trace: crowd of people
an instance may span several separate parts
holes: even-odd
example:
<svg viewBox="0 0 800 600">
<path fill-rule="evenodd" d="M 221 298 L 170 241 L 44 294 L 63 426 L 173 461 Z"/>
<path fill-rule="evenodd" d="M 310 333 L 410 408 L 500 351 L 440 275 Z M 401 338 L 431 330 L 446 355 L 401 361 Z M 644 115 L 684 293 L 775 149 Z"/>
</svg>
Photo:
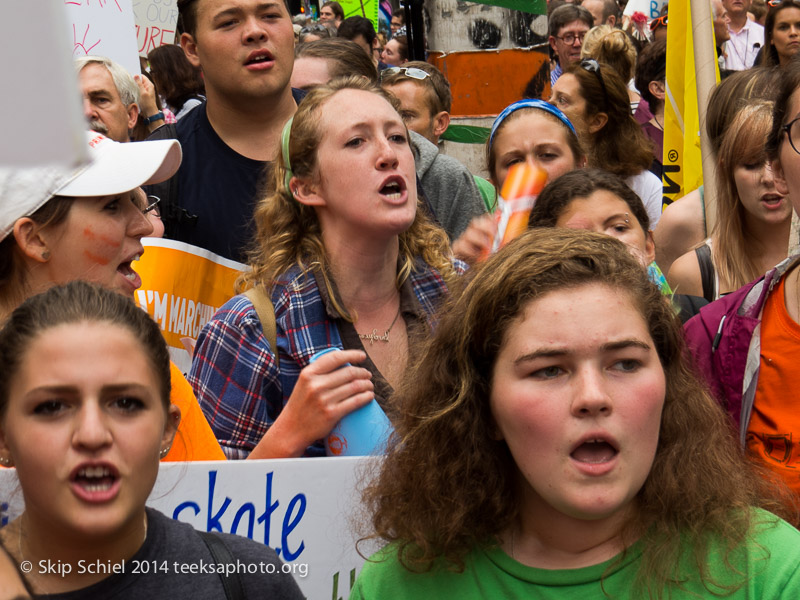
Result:
<svg viewBox="0 0 800 600">
<path fill-rule="evenodd" d="M 0 168 L 0 467 L 15 467 L 26 510 L 0 531 L 0 598 L 174 597 L 179 598 L 300 598 L 303 594 L 272 549 L 238 536 L 200 533 L 145 506 L 161 462 L 326 456 L 325 440 L 339 421 L 375 400 L 394 428 L 384 458 L 364 483 L 364 540 L 384 544 L 365 564 L 350 598 L 754 598 L 800 597 L 800 421 L 791 408 L 800 349 L 800 273 L 791 224 L 800 191 L 800 1 L 710 0 L 722 81 L 710 96 L 706 126 L 716 164 L 713 196 L 700 187 L 665 208 L 661 185 L 669 11 L 634 33 L 617 0 L 548 1 L 551 86 L 538 97 L 520 98 L 500 112 L 487 133 L 484 168 L 471 170 L 443 149 L 454 97 L 447 76 L 428 61 L 410 61 L 402 7 L 384 32 L 332 0 L 321 5 L 318 22 L 291 15 L 287 3 L 256 0 L 178 0 L 180 42 L 150 51 L 144 74 L 132 75 L 109 58 L 89 56 L 74 61 L 88 125 L 88 167 Z M 146 236 L 178 240 L 247 266 L 225 303 L 201 329 L 187 374 L 173 364 L 159 326 L 131 300 L 143 281 L 135 270 Z M 24 561 L 159 561 L 271 563 L 272 575 L 86 573 L 19 572 Z M 544 182 L 517 238 L 501 245 L 506 184 L 527 169 Z"/>
</svg>

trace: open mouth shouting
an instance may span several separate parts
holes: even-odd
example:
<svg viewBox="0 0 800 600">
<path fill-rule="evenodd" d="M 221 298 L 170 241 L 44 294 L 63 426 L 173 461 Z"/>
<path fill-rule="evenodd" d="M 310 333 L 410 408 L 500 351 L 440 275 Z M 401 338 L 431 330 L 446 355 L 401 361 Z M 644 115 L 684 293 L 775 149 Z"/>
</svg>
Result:
<svg viewBox="0 0 800 600">
<path fill-rule="evenodd" d="M 594 435 L 582 438 L 569 455 L 581 471 L 593 475 L 599 475 L 604 474 L 612 468 L 616 458 L 619 453 L 619 448 L 617 442 L 612 438 L 604 434 Z"/>
<path fill-rule="evenodd" d="M 131 292 L 141 287 L 142 282 L 140 277 L 132 267 L 132 263 L 140 259 L 141 253 L 137 253 L 128 260 L 124 261 L 117 266 L 117 271 L 126 281 L 126 286 L 130 286 Z"/>
<path fill-rule="evenodd" d="M 407 188 L 404 178 L 400 176 L 393 176 L 386 179 L 380 189 L 379 192 L 384 199 L 392 203 L 397 203 L 402 202 L 405 200 Z"/>
<path fill-rule="evenodd" d="M 70 483 L 73 491 L 77 497 L 87 502 L 94 503 L 106 502 L 114 498 L 119 491 L 120 477 L 116 467 L 107 463 L 98 464 L 82 464 L 72 471 L 70 478 Z"/>
</svg>

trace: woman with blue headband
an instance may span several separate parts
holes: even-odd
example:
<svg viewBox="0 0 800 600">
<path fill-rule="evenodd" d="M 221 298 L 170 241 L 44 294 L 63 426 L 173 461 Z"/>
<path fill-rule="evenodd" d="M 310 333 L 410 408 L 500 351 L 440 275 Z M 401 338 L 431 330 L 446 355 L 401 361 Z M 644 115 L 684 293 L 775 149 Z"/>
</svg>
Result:
<svg viewBox="0 0 800 600">
<path fill-rule="evenodd" d="M 282 135 L 282 161 L 277 161 L 268 191 L 255 210 L 257 235 L 243 287 L 260 287 L 274 304 L 274 343 L 266 335 L 268 321 L 247 294 L 237 296 L 223 306 L 199 334 L 189 379 L 222 447 L 230 458 L 256 458 L 324 455 L 322 441 L 343 417 L 375 399 L 392 416 L 390 395 L 404 375 L 409 345 L 413 337 L 427 335 L 429 319 L 450 283 L 465 266 L 452 261 L 447 236 L 418 207 L 414 159 L 395 98 L 361 77 L 348 77 L 310 91 Z M 338 348 L 311 363 L 311 356 L 327 348 Z"/>
<path fill-rule="evenodd" d="M 526 162 L 547 172 L 547 181 L 553 181 L 566 172 L 585 166 L 586 157 L 574 127 L 561 110 L 546 102 L 536 99 L 525 99 L 514 103 L 505 108 L 495 120 L 486 147 L 486 159 L 490 180 L 498 191 L 502 188 L 509 170 L 514 164 Z M 486 215 L 473 220 L 466 232 L 452 245 L 456 256 L 471 263 L 475 261 L 485 247 L 491 246 L 496 227 L 493 215 Z"/>
</svg>

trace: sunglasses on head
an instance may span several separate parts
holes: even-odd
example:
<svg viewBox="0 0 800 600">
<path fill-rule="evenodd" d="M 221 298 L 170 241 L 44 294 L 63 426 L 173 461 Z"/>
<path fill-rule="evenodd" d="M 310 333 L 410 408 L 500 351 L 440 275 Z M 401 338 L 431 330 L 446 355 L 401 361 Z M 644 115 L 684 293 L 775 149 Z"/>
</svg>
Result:
<svg viewBox="0 0 800 600">
<path fill-rule="evenodd" d="M 586 58 L 580 61 L 580 67 L 596 76 L 602 89 L 603 95 L 607 102 L 608 96 L 598 61 L 592 58 Z"/>
<path fill-rule="evenodd" d="M 407 77 L 419 80 L 423 80 L 431 76 L 430 74 L 421 69 L 413 67 L 391 67 L 383 70 L 381 73 L 381 81 L 386 77 L 401 73 L 407 76 Z"/>
</svg>

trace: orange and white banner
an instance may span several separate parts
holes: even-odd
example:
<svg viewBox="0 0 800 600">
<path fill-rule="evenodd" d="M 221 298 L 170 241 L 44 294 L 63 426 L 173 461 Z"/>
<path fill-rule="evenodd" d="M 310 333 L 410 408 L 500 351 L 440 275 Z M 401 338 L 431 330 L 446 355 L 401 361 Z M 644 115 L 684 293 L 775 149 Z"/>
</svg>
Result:
<svg viewBox="0 0 800 600">
<path fill-rule="evenodd" d="M 225 302 L 235 295 L 234 285 L 237 278 L 247 267 L 240 263 L 226 259 L 201 248 L 173 240 L 145 237 L 142 241 L 146 251 L 135 265 L 135 269 L 142 279 L 142 286 L 136 293 L 135 299 L 153 318 L 160 326 L 170 350 L 171 358 L 184 373 L 188 371 L 191 364 L 191 356 L 186 346 L 193 348 L 193 344 L 203 326 Z"/>
</svg>

